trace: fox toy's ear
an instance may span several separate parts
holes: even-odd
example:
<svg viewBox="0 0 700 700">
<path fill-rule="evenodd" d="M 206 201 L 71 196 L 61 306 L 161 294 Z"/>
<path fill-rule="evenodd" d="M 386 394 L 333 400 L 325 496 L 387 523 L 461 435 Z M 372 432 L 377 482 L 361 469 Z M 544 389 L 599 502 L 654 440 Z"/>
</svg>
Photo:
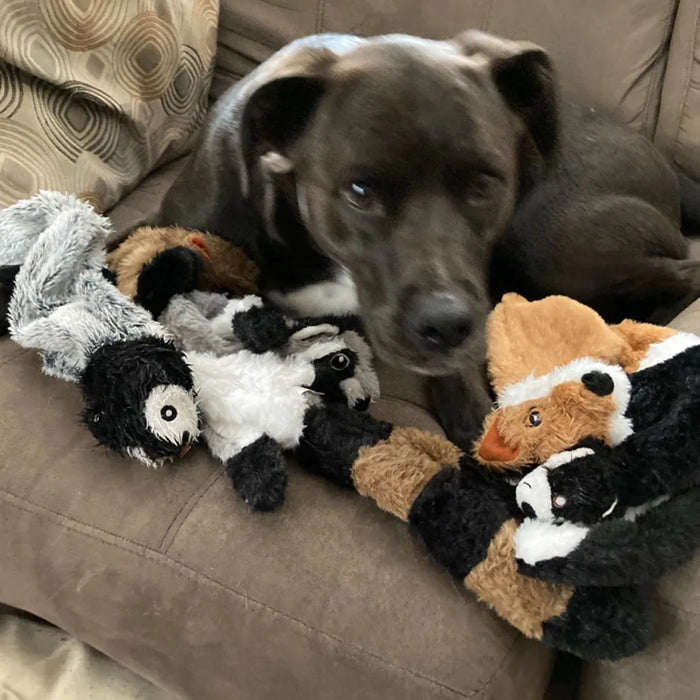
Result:
<svg viewBox="0 0 700 700">
<path fill-rule="evenodd" d="M 458 45 L 465 56 L 482 56 L 486 59 L 494 83 L 511 110 L 524 122 L 537 148 L 545 159 L 550 159 L 554 154 L 558 141 L 559 128 L 558 119 L 558 92 L 555 71 L 549 55 L 543 48 L 526 41 L 512 41 L 474 30 L 467 30 L 451 40 Z"/>
</svg>

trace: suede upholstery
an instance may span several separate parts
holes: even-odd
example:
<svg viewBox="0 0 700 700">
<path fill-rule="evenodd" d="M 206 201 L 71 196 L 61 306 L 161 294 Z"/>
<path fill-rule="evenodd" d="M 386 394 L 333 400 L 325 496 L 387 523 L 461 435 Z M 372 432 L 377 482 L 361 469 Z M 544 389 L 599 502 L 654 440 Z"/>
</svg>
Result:
<svg viewBox="0 0 700 700">
<path fill-rule="evenodd" d="M 222 469 L 200 447 L 172 466 L 157 473 L 97 450 L 77 418 L 80 403 L 76 387 L 42 376 L 36 356 L 3 339 L 0 350 L 0 601 L 43 617 L 179 697 L 212 699 L 337 698 L 541 698 L 549 680 L 554 655 L 510 629 L 452 581 L 400 524 L 364 500 L 293 468 L 285 508 L 271 515 L 252 514 L 231 489 Z M 213 97 L 288 40 L 314 31 L 410 32 L 438 38 L 472 26 L 541 43 L 552 52 L 568 90 L 578 98 L 607 109 L 648 134 L 689 173 L 699 178 L 700 107 L 695 106 L 696 41 L 700 0 L 627 0 L 623 2 L 564 0 L 377 0 L 222 0 Z M 700 673 L 693 654 L 700 641 L 699 615 L 700 566 L 698 560 L 654 588 L 660 616 L 656 641 L 646 653 L 620 663 L 585 666 L 581 690 L 584 699 L 697 697 Z M 381 367 L 382 398 L 373 410 L 378 417 L 436 431 L 421 381 L 391 368 Z M 118 237 L 151 217 L 182 162 L 176 161 L 152 174 L 110 212 Z M 700 332 L 700 301 L 673 323 L 676 328 Z"/>
</svg>

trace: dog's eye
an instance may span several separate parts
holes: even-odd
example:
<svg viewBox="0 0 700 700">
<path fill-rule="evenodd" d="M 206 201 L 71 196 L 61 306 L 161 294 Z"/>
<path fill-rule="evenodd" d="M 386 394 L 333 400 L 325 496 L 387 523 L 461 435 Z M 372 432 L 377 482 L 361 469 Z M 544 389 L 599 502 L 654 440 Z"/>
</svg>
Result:
<svg viewBox="0 0 700 700">
<path fill-rule="evenodd" d="M 497 178 L 490 174 L 485 172 L 475 172 L 469 178 L 467 184 L 467 197 L 474 202 L 478 202 L 484 200 L 489 199 L 492 195 Z"/>
<path fill-rule="evenodd" d="M 343 189 L 341 193 L 348 204 L 355 209 L 364 213 L 379 215 L 384 215 L 384 207 L 375 189 L 363 182 L 358 181 L 351 183 Z"/>
<path fill-rule="evenodd" d="M 349 366 L 350 362 L 350 358 L 346 354 L 342 353 L 335 353 L 330 359 L 330 364 L 332 369 L 336 371 L 341 371 L 345 369 Z"/>
<path fill-rule="evenodd" d="M 528 420 L 530 427 L 536 427 L 540 425 L 542 421 L 541 415 L 538 410 L 534 410 L 529 413 Z"/>
</svg>

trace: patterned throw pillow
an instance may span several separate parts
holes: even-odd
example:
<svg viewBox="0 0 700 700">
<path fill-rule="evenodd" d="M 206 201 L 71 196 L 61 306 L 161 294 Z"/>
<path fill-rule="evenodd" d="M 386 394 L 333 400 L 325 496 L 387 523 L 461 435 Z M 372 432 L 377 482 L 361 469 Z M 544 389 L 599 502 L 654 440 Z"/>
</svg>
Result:
<svg viewBox="0 0 700 700">
<path fill-rule="evenodd" d="M 219 0 L 0 0 L 0 206 L 4 207 L 45 188 L 70 192 L 88 201 L 102 211 L 113 205 L 152 169 L 184 153 L 206 110 L 216 47 Z"/>
</svg>

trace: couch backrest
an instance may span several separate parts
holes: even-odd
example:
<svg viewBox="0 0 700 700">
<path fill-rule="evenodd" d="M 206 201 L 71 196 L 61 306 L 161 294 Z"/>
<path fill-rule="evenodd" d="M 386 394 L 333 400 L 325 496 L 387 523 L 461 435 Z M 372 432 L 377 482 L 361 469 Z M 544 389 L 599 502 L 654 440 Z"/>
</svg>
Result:
<svg viewBox="0 0 700 700">
<path fill-rule="evenodd" d="M 448 37 L 463 29 L 475 27 L 512 38 L 526 38 L 547 48 L 554 57 L 564 85 L 577 99 L 613 111 L 620 119 L 653 136 L 659 108 L 662 80 L 666 64 L 668 43 L 678 4 L 677 0 L 277 0 L 223 0 L 219 41 L 219 71 L 214 91 L 220 92 L 227 82 L 245 72 L 281 45 L 300 35 L 321 31 L 353 32 L 368 35 L 397 31 L 437 38 Z"/>
</svg>

